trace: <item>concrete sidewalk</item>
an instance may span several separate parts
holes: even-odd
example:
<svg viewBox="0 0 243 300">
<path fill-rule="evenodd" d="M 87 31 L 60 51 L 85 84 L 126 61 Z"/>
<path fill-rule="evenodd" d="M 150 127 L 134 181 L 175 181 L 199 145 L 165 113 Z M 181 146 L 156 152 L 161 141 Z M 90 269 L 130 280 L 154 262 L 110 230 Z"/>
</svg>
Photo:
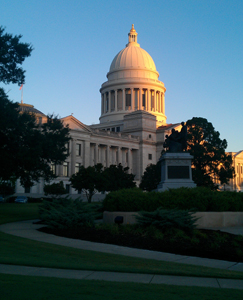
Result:
<svg viewBox="0 0 243 300">
<path fill-rule="evenodd" d="M 81 249 L 122 255 L 147 259 L 153 259 L 157 260 L 197 265 L 243 272 L 243 263 L 225 261 L 187 256 L 178 255 L 167 253 L 138 249 L 118 246 L 65 238 L 52 235 L 37 231 L 38 228 L 43 227 L 43 225 L 33 224 L 33 220 L 26 221 L 11 223 L 0 225 L 0 231 L 10 234 L 38 241 Z M 0 265 L 0 273 L 16 274 L 36 276 L 43 276 L 80 279 L 90 279 L 113 281 L 135 282 L 148 283 L 167 284 L 195 286 L 202 286 L 222 288 L 230 288 L 243 289 L 243 280 L 220 279 L 214 278 L 202 278 L 159 275 L 106 272 L 69 270 L 41 268 L 20 266 L 4 265 Z"/>
<path fill-rule="evenodd" d="M 10 274 L 30 276 L 39 276 L 61 278 L 84 280 L 101 280 L 113 282 L 130 282 L 150 284 L 162 284 L 184 286 L 192 286 L 205 287 L 220 288 L 243 289 L 243 280 L 222 279 L 212 278 L 193 277 L 177 276 L 160 275 L 146 274 L 126 273 L 112 272 L 92 271 L 84 270 L 71 270 L 48 268 L 44 268 L 21 266 L 0 264 L 0 273 L 6 274 Z"/>
</svg>

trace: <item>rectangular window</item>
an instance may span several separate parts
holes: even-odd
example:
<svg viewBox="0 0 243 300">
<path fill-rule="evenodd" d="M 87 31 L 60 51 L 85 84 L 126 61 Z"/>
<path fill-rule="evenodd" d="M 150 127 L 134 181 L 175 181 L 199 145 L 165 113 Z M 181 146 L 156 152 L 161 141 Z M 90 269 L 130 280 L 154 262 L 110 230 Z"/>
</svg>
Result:
<svg viewBox="0 0 243 300">
<path fill-rule="evenodd" d="M 69 194 L 70 192 L 70 184 L 66 184 L 66 188 L 65 186 L 66 190 L 66 193 Z"/>
<path fill-rule="evenodd" d="M 66 149 L 64 152 L 64 154 L 69 154 L 69 143 L 66 143 L 65 147 Z"/>
<path fill-rule="evenodd" d="M 131 94 L 126 94 L 126 105 L 127 107 L 131 106 Z"/>
<path fill-rule="evenodd" d="M 116 132 L 120 132 L 120 127 L 116 127 Z"/>
<path fill-rule="evenodd" d="M 154 91 L 151 91 L 151 109 L 154 109 Z"/>
<path fill-rule="evenodd" d="M 51 165 L 51 170 L 54 175 L 56 175 L 56 164 L 52 162 Z"/>
<path fill-rule="evenodd" d="M 143 94 L 142 95 L 142 106 L 144 106 L 145 108 L 146 104 L 145 106 L 146 101 L 146 97 L 145 93 Z"/>
<path fill-rule="evenodd" d="M 111 93 L 111 111 L 114 111 L 115 109 L 115 93 L 113 90 Z"/>
<path fill-rule="evenodd" d="M 25 193 L 30 193 L 30 187 L 25 187 Z"/>
<path fill-rule="evenodd" d="M 81 156 L 81 144 L 76 144 L 76 156 Z"/>
<path fill-rule="evenodd" d="M 125 153 L 126 157 L 125 155 L 126 163 L 128 163 L 128 152 Z"/>
<path fill-rule="evenodd" d="M 152 154 L 148 154 L 148 159 L 151 160 L 152 160 Z"/>
<path fill-rule="evenodd" d="M 78 173 L 80 169 L 81 165 L 81 163 L 75 163 L 75 173 Z"/>
<path fill-rule="evenodd" d="M 63 165 L 63 176 L 68 177 L 69 175 L 69 169 L 68 171 L 69 167 L 69 163 L 68 162 L 64 162 Z"/>
<path fill-rule="evenodd" d="M 109 100 L 108 93 L 106 93 L 106 112 L 110 111 L 109 110 Z"/>
<path fill-rule="evenodd" d="M 114 132 L 115 132 L 115 127 L 111 128 L 111 131 Z"/>
</svg>

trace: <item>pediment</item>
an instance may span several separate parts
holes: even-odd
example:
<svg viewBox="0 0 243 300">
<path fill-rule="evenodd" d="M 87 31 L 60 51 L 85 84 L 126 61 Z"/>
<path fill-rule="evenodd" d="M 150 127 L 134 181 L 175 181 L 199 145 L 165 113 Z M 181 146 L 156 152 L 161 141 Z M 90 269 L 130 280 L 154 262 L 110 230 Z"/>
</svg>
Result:
<svg viewBox="0 0 243 300">
<path fill-rule="evenodd" d="M 60 119 L 62 120 L 64 125 L 67 125 L 68 124 L 70 129 L 73 130 L 78 130 L 86 132 L 91 132 L 91 129 L 86 125 L 81 122 L 77 119 L 71 115 L 63 118 Z"/>
<path fill-rule="evenodd" d="M 238 152 L 234 155 L 236 159 L 237 158 L 243 159 L 243 150 L 242 150 Z"/>
</svg>

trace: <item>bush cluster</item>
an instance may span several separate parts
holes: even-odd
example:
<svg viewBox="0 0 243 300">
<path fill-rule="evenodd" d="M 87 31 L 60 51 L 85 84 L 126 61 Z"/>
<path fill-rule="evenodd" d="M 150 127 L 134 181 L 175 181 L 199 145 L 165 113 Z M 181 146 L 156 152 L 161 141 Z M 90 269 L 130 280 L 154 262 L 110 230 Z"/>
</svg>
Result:
<svg viewBox="0 0 243 300">
<path fill-rule="evenodd" d="M 93 226 L 94 222 L 95 216 L 92 210 L 84 203 L 78 199 L 74 200 L 67 198 L 57 198 L 50 200 L 43 200 L 43 204 L 39 206 L 39 215 L 41 220 L 47 225 L 52 228 L 61 229 L 68 229 L 72 228 L 74 229 L 85 226 Z"/>
<path fill-rule="evenodd" d="M 187 210 L 170 209 L 172 210 L 158 208 L 158 209 L 153 212 L 148 212 L 144 211 L 140 212 L 138 216 L 136 216 L 136 218 L 139 224 L 144 226 L 146 227 L 150 226 L 154 226 L 159 229 L 164 229 L 173 227 L 176 228 L 186 230 L 191 230 L 196 227 L 195 223 L 199 219 L 191 215 L 194 213 Z"/>
<path fill-rule="evenodd" d="M 160 207 L 163 209 L 178 209 L 183 210 L 206 211 L 243 211 L 243 193 L 224 191 L 213 191 L 204 187 L 188 188 L 171 189 L 160 193 L 158 192 L 144 192 L 138 188 L 132 189 L 126 189 L 109 193 L 103 201 L 104 210 L 109 211 L 123 211 L 127 212 L 144 211 L 154 211 Z"/>
</svg>

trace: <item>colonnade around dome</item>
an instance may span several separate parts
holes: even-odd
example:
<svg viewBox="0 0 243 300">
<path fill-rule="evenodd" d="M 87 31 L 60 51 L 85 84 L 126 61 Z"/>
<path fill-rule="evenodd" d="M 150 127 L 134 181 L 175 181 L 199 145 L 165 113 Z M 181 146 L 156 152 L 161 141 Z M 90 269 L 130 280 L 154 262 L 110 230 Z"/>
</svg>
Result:
<svg viewBox="0 0 243 300">
<path fill-rule="evenodd" d="M 129 111 L 144 110 L 150 112 L 157 112 L 163 114 L 165 113 L 165 109 L 164 92 L 157 90 L 142 88 L 125 88 L 121 89 L 111 90 L 110 91 L 102 93 L 101 98 L 101 123 L 102 121 L 102 116 L 107 113 L 122 111 Z"/>
</svg>

